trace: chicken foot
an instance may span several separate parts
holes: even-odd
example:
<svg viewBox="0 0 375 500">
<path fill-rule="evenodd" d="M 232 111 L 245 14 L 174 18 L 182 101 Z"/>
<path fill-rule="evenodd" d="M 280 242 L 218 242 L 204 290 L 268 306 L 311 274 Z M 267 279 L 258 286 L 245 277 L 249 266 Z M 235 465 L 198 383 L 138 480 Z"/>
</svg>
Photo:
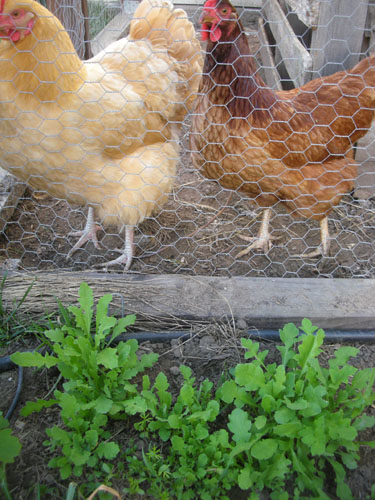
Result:
<svg viewBox="0 0 375 500">
<path fill-rule="evenodd" d="M 125 264 L 124 271 L 128 271 L 131 265 L 134 254 L 134 227 L 130 225 L 125 225 L 125 244 L 123 250 L 119 249 L 114 249 L 113 251 L 122 253 L 118 258 L 99 265 L 98 267 L 103 268 L 106 270 L 109 266 Z"/>
<path fill-rule="evenodd" d="M 319 246 L 313 251 L 309 253 L 296 255 L 293 257 L 309 258 L 313 258 L 321 256 L 325 257 L 329 256 L 330 242 L 329 230 L 328 225 L 328 217 L 324 217 L 320 222 L 320 230 L 321 242 Z"/>
<path fill-rule="evenodd" d="M 96 234 L 98 230 L 103 229 L 100 225 L 95 223 L 94 216 L 94 211 L 92 207 L 89 207 L 87 219 L 85 227 L 82 231 L 73 231 L 67 234 L 68 236 L 79 237 L 79 240 L 77 242 L 67 254 L 66 259 L 68 259 L 72 256 L 74 252 L 83 246 L 86 242 L 91 240 L 96 248 L 99 249 L 100 247 Z"/>
<path fill-rule="evenodd" d="M 278 238 L 271 235 L 269 231 L 269 224 L 271 216 L 271 208 L 266 208 L 263 215 L 260 228 L 257 237 L 251 237 L 245 236 L 240 234 L 239 237 L 245 241 L 254 242 L 245 249 L 239 252 L 234 258 L 238 258 L 248 254 L 251 250 L 256 249 L 260 249 L 267 253 L 271 249 L 272 245 L 272 241 Z"/>
</svg>

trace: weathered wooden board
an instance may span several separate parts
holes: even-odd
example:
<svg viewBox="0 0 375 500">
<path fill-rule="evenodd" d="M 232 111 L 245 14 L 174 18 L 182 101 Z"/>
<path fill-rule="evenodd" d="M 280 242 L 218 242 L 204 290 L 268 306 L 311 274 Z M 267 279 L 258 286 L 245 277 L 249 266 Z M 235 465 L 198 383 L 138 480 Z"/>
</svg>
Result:
<svg viewBox="0 0 375 500">
<path fill-rule="evenodd" d="M 268 23 L 276 42 L 278 49 L 281 54 L 281 58 L 295 87 L 299 87 L 305 83 L 312 68 L 312 60 L 310 55 L 300 42 L 294 32 L 286 18 L 277 0 L 268 0 L 264 3 L 263 10 L 264 16 Z"/>
<path fill-rule="evenodd" d="M 82 0 L 46 0 L 46 6 L 62 23 L 65 28 L 68 32 L 71 38 L 75 48 L 81 59 L 90 57 L 89 44 L 85 43 L 85 34 L 87 27 L 87 22 L 85 19 L 85 14 L 82 9 Z"/>
<path fill-rule="evenodd" d="M 317 28 L 312 32 L 311 52 L 313 60 L 313 78 L 317 77 L 317 73 L 323 76 L 328 75 L 343 69 L 349 69 L 358 62 L 361 51 L 366 23 L 366 18 L 368 11 L 368 6 L 366 1 L 353 2 L 353 0 L 331 0 L 328 2 L 319 2 L 319 14 Z"/>
<path fill-rule="evenodd" d="M 263 65 L 262 67 L 265 77 L 266 84 L 274 90 L 282 90 L 279 74 L 275 66 L 274 61 L 267 37 L 264 27 L 264 22 L 261 16 L 258 19 L 258 30 L 259 36 L 261 43 L 260 53 Z"/>
<path fill-rule="evenodd" d="M 109 274 L 92 272 L 82 273 L 53 272 L 29 273 L 10 272 L 7 276 L 2 298 L 4 306 L 12 308 L 20 301 L 28 287 L 34 283 L 27 297 L 20 308 L 20 312 L 38 314 L 56 310 L 56 299 L 66 305 L 76 303 L 80 282 L 85 281 L 93 288 L 96 299 L 108 292 L 114 294 L 114 303 L 117 310 L 124 304 L 122 314 L 136 313 L 138 318 L 154 318 L 156 323 L 162 318 L 172 319 L 176 322 L 180 320 L 219 322 L 231 319 L 245 321 L 248 327 L 265 328 L 277 328 L 289 321 L 299 322 L 304 317 L 310 318 L 315 323 L 323 328 L 362 329 L 373 329 L 375 325 L 375 280 L 351 279 L 349 286 L 347 280 L 333 279 L 293 279 L 253 278 L 235 277 L 231 278 L 172 275 Z"/>
</svg>

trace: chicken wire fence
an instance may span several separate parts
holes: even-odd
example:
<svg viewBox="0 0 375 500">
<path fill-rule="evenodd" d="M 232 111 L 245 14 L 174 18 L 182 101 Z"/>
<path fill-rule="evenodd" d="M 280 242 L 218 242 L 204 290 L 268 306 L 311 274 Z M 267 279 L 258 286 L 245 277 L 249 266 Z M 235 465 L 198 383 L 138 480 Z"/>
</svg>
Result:
<svg viewBox="0 0 375 500">
<path fill-rule="evenodd" d="M 151 54 L 132 56 L 130 46 L 121 51 L 121 61 L 113 48 L 106 54 L 114 58 L 96 74 L 96 82 L 81 81 L 76 88 L 74 103 L 64 99 L 73 92 L 60 83 L 53 99 L 39 95 L 39 105 L 30 105 L 28 99 L 39 87 L 30 92 L 19 90 L 19 80 L 39 77 L 38 67 L 59 66 L 58 56 L 49 57 L 49 48 L 59 44 L 55 38 L 38 39 L 30 28 L 33 45 L 25 51 L 19 44 L 25 38 L 8 40 L 0 21 L 0 165 L 17 176 L 3 175 L 2 230 L 0 249 L 3 267 L 14 265 L 26 270 L 80 270 L 95 269 L 118 257 L 115 249 L 124 247 L 124 227 L 135 226 L 133 260 L 129 271 L 146 273 L 268 277 L 375 277 L 375 200 L 374 196 L 375 152 L 372 129 L 353 146 L 359 167 L 351 189 L 334 203 L 328 215 L 330 242 L 329 255 L 309 257 L 320 244 L 320 226 L 317 220 L 295 217 L 286 210 L 282 201 L 272 203 L 270 226 L 272 246 L 268 251 L 255 248 L 243 253 L 250 244 L 241 237 L 257 237 L 263 212 L 254 202 L 263 192 L 253 197 L 244 192 L 223 187 L 220 176 L 217 180 L 206 178 L 193 163 L 190 136 L 195 110 L 185 90 L 198 82 L 187 71 L 177 74 L 168 73 L 172 63 L 166 56 L 158 67 L 156 60 L 165 49 L 152 47 Z M 261 77 L 276 91 L 301 86 L 313 78 L 351 67 L 368 53 L 372 44 L 372 1 L 350 3 L 346 1 L 288 0 L 258 2 L 249 0 L 246 4 L 238 2 L 242 22 Z M 102 64 L 101 51 L 109 43 L 128 34 L 128 24 L 138 2 L 88 1 L 86 16 L 80 0 L 44 3 L 59 17 L 69 33 L 81 58 L 88 43 L 95 56 L 92 65 Z M 96 217 L 101 205 L 116 192 L 124 204 L 129 189 L 138 215 L 119 218 L 117 213 L 101 216 L 98 248 L 90 241 L 71 254 L 77 239 L 69 233 L 84 229 L 90 206 Z M 119 90 L 114 83 L 124 65 L 131 65 L 135 62 L 148 66 L 147 80 L 142 80 L 139 67 Z M 125 170 L 126 182 L 114 166 L 119 156 L 140 159 L 144 169 Z M 153 134 L 162 135 L 162 143 L 179 143 L 180 147 L 165 150 L 159 139 L 148 143 L 148 150 L 158 158 L 150 166 L 144 152 L 136 153 Z M 1 0 L 1 20 L 8 7 L 14 12 L 33 5 L 29 1 Z M 201 4 L 183 5 L 199 36 Z M 147 101 L 150 94 L 156 96 L 161 108 L 145 109 L 137 103 Z M 145 216 L 138 204 L 148 203 L 151 196 L 156 213 Z M 44 44 L 43 60 L 35 61 L 34 44 Z M 51 163 L 48 175 L 33 166 L 46 161 L 44 153 Z M 76 69 L 63 67 L 65 54 L 61 52 L 62 70 L 74 81 Z M 158 195 L 144 193 L 142 203 L 137 200 L 137 191 L 156 188 Z M 184 105 L 176 104 L 177 86 L 184 87 Z M 149 125 L 154 114 L 162 115 L 163 127 Z M 90 125 L 101 121 L 100 134 L 90 134 Z M 210 144 L 220 152 L 221 142 L 213 135 Z M 79 173 L 87 163 L 85 178 L 72 174 L 75 167 Z M 107 269 L 122 271 L 125 263 L 119 263 Z M 96 89 L 83 94 L 81 89 L 94 84 Z M 171 105 L 179 107 L 175 114 L 168 115 Z M 47 73 L 39 83 L 51 83 Z M 114 109 L 111 98 L 114 93 L 118 97 Z M 141 122 L 142 131 L 136 130 L 133 125 Z M 86 193 L 94 191 L 100 193 L 92 198 Z M 211 157 L 221 157 L 214 148 Z M 57 155 L 65 161 L 53 163 Z M 130 91 L 125 100 L 120 93 Z M 130 114 L 124 109 L 133 106 Z M 128 248 L 131 236 L 127 231 Z M 335 130 L 337 136 L 346 132 Z M 69 177 L 63 174 L 69 168 Z"/>
</svg>

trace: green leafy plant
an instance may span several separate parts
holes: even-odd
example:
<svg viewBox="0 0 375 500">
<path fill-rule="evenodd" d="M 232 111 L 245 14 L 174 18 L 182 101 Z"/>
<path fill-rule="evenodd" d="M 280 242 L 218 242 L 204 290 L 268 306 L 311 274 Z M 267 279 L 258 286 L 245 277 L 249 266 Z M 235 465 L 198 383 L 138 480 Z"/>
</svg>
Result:
<svg viewBox="0 0 375 500">
<path fill-rule="evenodd" d="M 97 302 L 95 318 L 93 292 L 85 282 L 80 285 L 79 306 L 72 306 L 67 309 L 74 319 L 66 317 L 64 326 L 44 332 L 49 341 L 52 354 L 35 352 L 16 353 L 11 356 L 12 360 L 21 366 L 48 367 L 56 366 L 64 380 L 62 386 L 63 390 L 54 390 L 54 399 L 29 402 L 22 411 L 23 416 L 55 404 L 59 405 L 64 428 L 55 426 L 46 430 L 50 439 L 45 443 L 53 450 L 60 449 L 62 454 L 51 459 L 48 465 L 59 468 L 62 479 L 72 476 L 80 477 L 86 467 L 92 469 L 98 477 L 111 473 L 111 466 L 106 462 L 115 458 L 120 450 L 118 444 L 112 440 L 107 425 L 109 418 L 125 418 L 130 415 L 146 410 L 145 400 L 138 395 L 137 384 L 132 381 L 137 375 L 153 365 L 159 357 L 153 353 L 137 357 L 138 342 L 134 339 L 114 344 L 115 339 L 134 323 L 135 315 L 129 315 L 118 320 L 114 317 L 108 315 L 108 306 L 112 299 L 110 294 L 105 295 Z"/>
<path fill-rule="evenodd" d="M 132 452 L 127 452 L 127 459 L 133 480 L 128 491 L 132 493 L 141 493 L 140 483 L 146 482 L 150 485 L 148 490 L 157 498 L 167 499 L 172 498 L 180 498 L 185 500 L 199 498 L 203 500 L 214 498 L 227 499 L 224 491 L 230 489 L 233 483 L 231 473 L 222 479 L 221 475 L 229 458 L 230 447 L 228 443 L 227 433 L 224 429 L 214 432 L 209 428 L 219 415 L 220 405 L 212 396 L 213 383 L 206 379 L 196 388 L 190 367 L 181 366 L 180 370 L 184 380 L 176 401 L 172 405 L 172 397 L 168 390 L 169 384 L 165 375 L 161 373 L 157 376 L 154 384 L 151 388 L 148 376 L 143 377 L 143 388 L 142 395 L 148 403 L 148 410 L 141 421 L 135 424 L 136 429 L 140 431 L 140 435 L 151 443 L 148 449 L 142 452 L 143 462 L 138 461 Z M 161 443 L 166 443 L 163 447 L 152 443 Z"/>
<path fill-rule="evenodd" d="M 241 488 L 261 491 L 267 486 L 273 490 L 271 497 L 277 499 L 289 498 L 285 491 L 286 479 L 292 479 L 294 484 L 294 498 L 301 498 L 306 491 L 310 495 L 306 498 L 329 499 L 328 495 L 323 491 L 325 478 L 325 466 L 329 463 L 336 477 L 336 493 L 339 498 L 352 499 L 352 494 L 345 481 L 345 466 L 353 470 L 357 465 L 359 447 L 363 444 L 374 446 L 375 442 L 365 443 L 356 440 L 359 431 L 375 425 L 375 418 L 362 414 L 375 398 L 374 388 L 375 368 L 360 370 L 348 364 L 349 359 L 357 355 L 358 349 L 349 346 L 337 349 L 327 368 L 322 367 L 318 360 L 324 338 L 324 331 L 313 326 L 306 318 L 301 325 L 302 334 L 294 324 L 288 324 L 279 332 L 283 345 L 278 347 L 281 354 L 281 363 L 264 364 L 268 351 L 259 352 L 259 343 L 244 338 L 241 343 L 247 350 L 245 358 L 253 361 L 237 365 L 234 371 L 234 379 L 226 382 L 218 389 L 217 396 L 222 402 L 235 407 L 228 415 L 228 428 L 231 434 L 231 467 L 239 469 L 238 483 Z"/>
<path fill-rule="evenodd" d="M 212 393 L 212 383 L 206 379 L 197 387 L 188 367 L 180 367 L 184 381 L 175 404 L 168 390 L 169 384 L 164 374 L 159 374 L 152 387 L 148 378 L 144 376 L 142 396 L 146 399 L 148 408 L 135 427 L 150 445 L 142 451 L 142 462 L 130 448 L 126 456 L 129 466 L 129 493 L 144 493 L 144 483 L 155 498 L 187 500 L 197 498 L 208 500 L 212 498 L 227 499 L 225 492 L 236 486 L 251 492 L 250 499 L 257 500 L 261 491 L 268 488 L 272 499 L 285 500 L 289 498 L 330 499 L 324 490 L 327 465 L 331 467 L 336 477 L 336 490 L 338 498 L 351 499 L 353 495 L 345 482 L 345 468 L 353 469 L 357 466 L 358 452 L 361 445 L 375 446 L 373 442 L 357 441 L 359 431 L 375 425 L 375 418 L 362 414 L 375 398 L 374 387 L 375 369 L 358 370 L 347 362 L 357 354 L 359 350 L 352 347 L 340 347 L 325 369 L 318 360 L 324 338 L 324 331 L 316 328 L 307 320 L 303 320 L 301 329 L 289 323 L 280 331 L 282 345 L 278 347 L 281 357 L 281 363 L 266 364 L 268 351 L 261 352 L 259 344 L 249 339 L 241 339 L 247 362 L 238 364 L 233 370 L 233 378 L 225 381 L 217 389 L 215 399 Z"/>
<path fill-rule="evenodd" d="M 8 489 L 6 473 L 6 465 L 14 462 L 14 460 L 19 454 L 21 449 L 21 445 L 19 439 L 11 434 L 12 432 L 9 426 L 9 422 L 2 416 L 2 412 L 0 412 L 0 482 L 0 486 L 6 500 L 11 500 L 11 495 Z"/>
</svg>

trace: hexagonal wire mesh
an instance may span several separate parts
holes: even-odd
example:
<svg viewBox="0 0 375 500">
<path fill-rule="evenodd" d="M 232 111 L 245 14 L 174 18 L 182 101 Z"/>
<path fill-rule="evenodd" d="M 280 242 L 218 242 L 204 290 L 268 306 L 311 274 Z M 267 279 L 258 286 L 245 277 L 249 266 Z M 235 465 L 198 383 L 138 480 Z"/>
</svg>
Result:
<svg viewBox="0 0 375 500">
<path fill-rule="evenodd" d="M 332 211 L 324 210 L 320 218 L 328 214 L 331 251 L 324 259 L 305 256 L 320 244 L 319 221 L 293 216 L 285 208 L 285 199 L 298 208 L 298 199 L 305 195 L 299 187 L 320 176 L 310 173 L 307 178 L 283 180 L 286 193 L 249 174 L 245 181 L 256 186 L 243 192 L 243 185 L 224 182 L 226 163 L 219 164 L 221 158 L 232 157 L 231 170 L 250 151 L 243 168 L 251 172 L 260 166 L 262 179 L 274 180 L 275 171 L 267 168 L 267 161 L 254 162 L 253 149 L 273 151 L 273 159 L 284 165 L 279 177 L 297 167 L 288 163 L 288 152 L 295 152 L 318 168 L 326 160 L 320 153 L 333 138 L 346 135 L 343 122 L 327 121 L 324 108 L 317 117 L 310 102 L 302 110 L 311 130 L 328 124 L 329 134 L 320 139 L 318 157 L 310 159 L 309 148 L 292 145 L 298 132 L 308 135 L 303 123 L 285 142 L 285 130 L 293 126 L 291 115 L 271 114 L 271 125 L 277 122 L 280 127 L 276 138 L 268 131 L 260 143 L 249 139 L 244 152 L 240 137 L 249 138 L 255 128 L 263 132 L 267 128 L 261 120 L 254 123 L 249 112 L 228 118 L 228 101 L 223 103 L 227 113 L 216 112 L 208 119 L 223 127 L 232 145 L 223 147 L 222 135 L 207 134 L 207 128 L 194 130 L 213 148 L 208 155 L 201 139 L 189 144 L 189 133 L 196 114 L 189 95 L 197 90 L 197 48 L 193 43 L 183 55 L 179 69 L 171 59 L 179 52 L 170 53 L 171 39 L 160 44 L 160 40 L 179 20 L 164 26 L 147 49 L 136 42 L 127 42 L 100 52 L 109 42 L 128 35 L 127 24 L 137 2 L 123 3 L 89 1 L 90 29 L 96 34 L 91 46 L 96 56 L 85 64 L 87 72 L 66 54 L 72 51 L 61 38 L 62 27 L 53 33 L 37 29 L 37 18 L 54 23 L 53 18 L 38 10 L 35 18 L 27 13 L 36 6 L 29 0 L 1 0 L 0 33 L 0 165 L 28 184 L 21 197 L 14 186 L 9 187 L 3 205 L 3 218 L 9 218 L 9 206 L 14 208 L 0 239 L 2 259 L 20 259 L 20 268 L 34 270 L 64 269 L 75 270 L 94 269 L 117 256 L 115 249 L 124 245 L 123 226 L 135 225 L 135 254 L 130 270 L 147 273 L 184 273 L 202 275 L 289 277 L 374 277 L 375 204 L 372 196 L 374 184 L 373 131 L 359 139 L 370 126 L 370 119 L 353 121 L 352 137 L 341 151 L 328 150 L 330 154 L 347 163 L 348 144 L 355 146 L 358 175 L 342 189 L 343 179 L 328 174 L 338 169 L 326 162 L 327 176 L 319 178 L 332 188 Z M 281 82 L 285 89 L 300 86 L 311 79 L 353 66 L 365 53 L 371 43 L 371 7 L 366 0 L 352 5 L 347 1 L 239 0 L 238 9 L 259 74 L 277 93 Z M 267 252 L 254 248 L 238 258 L 238 253 L 249 245 L 240 236 L 257 236 L 263 209 L 256 208 L 268 194 L 272 194 L 270 230 L 274 246 Z M 90 241 L 70 255 L 75 240 L 69 232 L 83 230 L 89 207 L 100 217 L 99 250 Z M 373 96 L 358 105 L 359 93 L 370 95 L 372 83 L 360 76 L 360 92 L 349 100 L 344 114 L 351 117 L 374 105 Z M 77 33 L 65 6 L 76 9 L 75 21 L 82 19 L 81 0 L 57 1 L 59 17 L 70 31 Z M 205 178 L 191 159 L 198 143 L 204 165 L 217 162 L 220 172 L 207 175 L 220 181 Z M 198 30 L 202 6 L 192 3 L 184 7 Z M 263 111 L 262 94 L 254 101 L 253 90 L 241 96 Z M 5 13 L 16 14 L 13 31 L 3 28 Z M 246 115 L 247 124 L 236 134 L 231 121 Z M 307 187 L 308 206 L 317 204 L 318 195 Z M 73 42 L 82 53 L 82 37 Z M 276 99 L 289 99 L 291 94 L 281 93 Z M 157 30 L 147 17 L 148 31 Z M 333 96 L 338 84 L 329 81 Z M 272 67 L 270 55 L 274 58 L 279 74 Z M 180 43 L 182 34 L 178 31 L 174 43 Z M 121 270 L 125 265 L 119 264 L 111 269 Z M 236 58 L 228 61 L 234 68 Z M 23 31 L 17 29 L 26 20 Z"/>
</svg>

